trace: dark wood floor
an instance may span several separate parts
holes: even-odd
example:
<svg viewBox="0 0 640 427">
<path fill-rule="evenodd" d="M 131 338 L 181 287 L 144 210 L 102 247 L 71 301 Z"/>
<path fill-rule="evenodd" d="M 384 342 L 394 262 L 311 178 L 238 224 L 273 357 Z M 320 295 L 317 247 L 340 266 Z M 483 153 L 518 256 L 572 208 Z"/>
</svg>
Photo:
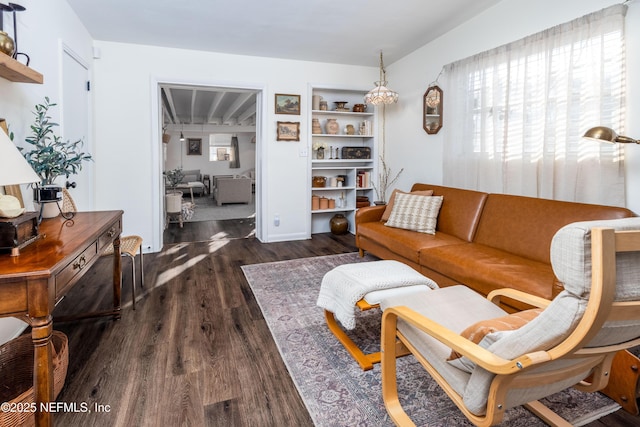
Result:
<svg viewBox="0 0 640 427">
<path fill-rule="evenodd" d="M 146 288 L 139 296 L 136 311 L 131 306 L 130 260 L 124 260 L 123 311 L 121 320 L 97 319 L 53 325 L 68 335 L 70 344 L 70 360 L 66 385 L 57 400 L 70 403 L 87 403 L 92 412 L 63 412 L 56 415 L 56 426 L 311 426 L 312 422 L 291 380 L 251 291 L 240 269 L 240 265 L 356 251 L 353 236 L 314 235 L 312 240 L 264 244 L 251 237 L 253 224 L 225 221 L 220 223 L 187 223 L 182 230 L 173 224 L 165 233 L 166 246 L 161 253 L 145 255 Z M 111 300 L 109 286 L 111 265 L 108 259 L 102 259 L 82 280 L 57 307 L 55 315 L 108 307 Z M 601 420 L 590 423 L 591 427 L 640 425 L 640 419 L 619 411 Z M 94 404 L 108 406 L 108 411 L 94 412 Z"/>
</svg>

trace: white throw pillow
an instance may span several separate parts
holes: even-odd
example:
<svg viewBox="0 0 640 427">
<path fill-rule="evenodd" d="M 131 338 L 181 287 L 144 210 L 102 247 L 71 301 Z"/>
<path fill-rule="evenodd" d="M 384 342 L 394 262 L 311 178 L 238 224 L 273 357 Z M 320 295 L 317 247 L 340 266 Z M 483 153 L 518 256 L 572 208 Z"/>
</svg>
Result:
<svg viewBox="0 0 640 427">
<path fill-rule="evenodd" d="M 389 218 L 392 210 L 395 203 L 395 197 L 398 192 L 401 192 L 406 194 L 410 194 L 428 196 L 433 196 L 433 190 L 424 190 L 414 191 L 409 193 L 396 189 L 394 189 L 388 201 L 384 212 L 381 218 L 382 221 L 387 221 Z"/>
<path fill-rule="evenodd" d="M 421 233 L 436 234 L 437 217 L 443 200 L 443 196 L 427 196 L 398 193 L 392 210 L 389 219 L 385 224 L 386 226 L 416 231 Z"/>
</svg>

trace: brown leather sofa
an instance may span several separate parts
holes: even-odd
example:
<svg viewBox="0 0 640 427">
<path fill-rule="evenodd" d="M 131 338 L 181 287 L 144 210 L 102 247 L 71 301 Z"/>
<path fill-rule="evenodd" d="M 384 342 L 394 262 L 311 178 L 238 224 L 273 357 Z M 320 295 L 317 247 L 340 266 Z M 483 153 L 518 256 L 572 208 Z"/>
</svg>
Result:
<svg viewBox="0 0 640 427">
<path fill-rule="evenodd" d="M 550 263 L 550 245 L 553 235 L 563 226 L 573 222 L 600 219 L 613 219 L 634 216 L 633 211 L 623 208 L 481 192 L 448 187 L 416 183 L 410 191 L 433 190 L 435 195 L 444 196 L 438 217 L 435 235 L 427 234 L 385 226 L 381 218 L 386 206 L 373 206 L 359 209 L 356 214 L 356 244 L 362 256 L 365 251 L 383 259 L 394 259 L 404 263 L 436 281 L 441 287 L 456 284 L 463 284 L 484 295 L 498 288 L 513 288 L 551 300 L 562 288 L 557 282 Z M 511 301 L 502 301 L 508 311 L 528 308 Z"/>
</svg>

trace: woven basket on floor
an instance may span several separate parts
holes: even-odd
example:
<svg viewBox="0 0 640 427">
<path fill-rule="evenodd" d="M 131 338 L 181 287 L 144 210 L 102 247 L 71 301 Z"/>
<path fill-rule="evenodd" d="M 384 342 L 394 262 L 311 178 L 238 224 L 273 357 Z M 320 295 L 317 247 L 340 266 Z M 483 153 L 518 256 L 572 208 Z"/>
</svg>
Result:
<svg viewBox="0 0 640 427">
<path fill-rule="evenodd" d="M 35 401 L 35 395 L 33 387 L 33 372 L 34 350 L 31 335 L 25 334 L 0 346 L 0 402 L 9 402 L 16 408 L 25 407 L 30 408 Z M 68 340 L 65 334 L 55 330 L 52 335 L 53 351 L 52 359 L 53 363 L 54 399 L 58 396 L 64 384 L 68 365 Z M 0 427 L 19 426 L 35 426 L 35 414 L 31 411 L 24 411 L 4 412 L 0 411 Z"/>
</svg>

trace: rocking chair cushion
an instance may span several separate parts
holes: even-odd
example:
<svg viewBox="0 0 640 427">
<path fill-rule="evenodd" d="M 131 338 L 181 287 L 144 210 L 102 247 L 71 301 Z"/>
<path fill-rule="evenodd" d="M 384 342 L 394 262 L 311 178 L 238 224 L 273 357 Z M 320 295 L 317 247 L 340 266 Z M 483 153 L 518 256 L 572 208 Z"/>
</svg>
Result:
<svg viewBox="0 0 640 427">
<path fill-rule="evenodd" d="M 592 269 L 590 253 L 591 243 L 591 229 L 595 227 L 609 227 L 619 231 L 630 230 L 637 230 L 640 226 L 640 217 L 633 217 L 616 220 L 605 220 L 576 222 L 563 227 L 554 237 L 552 241 L 551 254 L 552 265 L 556 275 L 563 284 L 565 289 L 576 294 L 583 294 L 588 295 Z M 616 260 L 616 288 L 615 301 L 632 301 L 640 299 L 640 272 L 637 267 L 640 263 L 640 253 L 636 252 L 618 253 Z M 590 342 L 589 346 L 598 346 L 614 344 L 626 341 L 636 336 L 636 332 L 640 325 L 636 322 L 616 321 L 618 322 L 607 322 L 596 336 Z"/>
<path fill-rule="evenodd" d="M 591 260 L 589 256 L 591 244 L 591 229 L 595 227 L 611 227 L 617 230 L 630 230 L 637 229 L 640 225 L 640 218 L 636 217 L 621 219 L 577 222 L 568 225 L 559 230 L 552 240 L 551 253 L 552 266 L 557 277 L 563 283 L 564 289 L 568 290 L 577 295 L 588 294 L 591 281 Z M 640 296 L 640 273 L 636 268 L 640 259 L 640 254 L 633 252 L 618 255 L 616 263 L 616 301 L 626 301 L 637 300 Z"/>
<path fill-rule="evenodd" d="M 566 339 L 581 319 L 587 304 L 587 299 L 580 298 L 563 291 L 551 302 L 547 308 L 531 321 L 517 330 L 511 331 L 500 331 L 488 334 L 478 345 L 486 349 L 498 356 L 507 359 L 513 359 L 521 355 L 532 352 L 549 349 Z M 473 367 L 470 379 L 465 390 L 463 397 L 465 405 L 471 411 L 479 414 L 485 411 L 491 382 L 495 375 L 469 362 Z M 463 357 L 458 360 L 467 359 Z"/>
<path fill-rule="evenodd" d="M 468 326 L 482 319 L 494 318 L 506 315 L 505 311 L 468 287 L 455 285 L 426 292 L 392 296 L 381 301 L 380 307 L 384 310 L 390 307 L 399 306 L 405 306 L 423 315 L 436 321 L 454 332 L 460 333 Z M 434 338 L 401 320 L 398 320 L 398 328 L 418 350 L 418 352 L 427 358 L 447 380 L 458 393 L 462 395 L 469 380 L 470 374 L 446 361 L 451 349 Z M 473 307 L 473 310 L 459 311 L 460 306 L 467 307 Z M 455 317 L 451 313 L 456 313 Z"/>
</svg>

